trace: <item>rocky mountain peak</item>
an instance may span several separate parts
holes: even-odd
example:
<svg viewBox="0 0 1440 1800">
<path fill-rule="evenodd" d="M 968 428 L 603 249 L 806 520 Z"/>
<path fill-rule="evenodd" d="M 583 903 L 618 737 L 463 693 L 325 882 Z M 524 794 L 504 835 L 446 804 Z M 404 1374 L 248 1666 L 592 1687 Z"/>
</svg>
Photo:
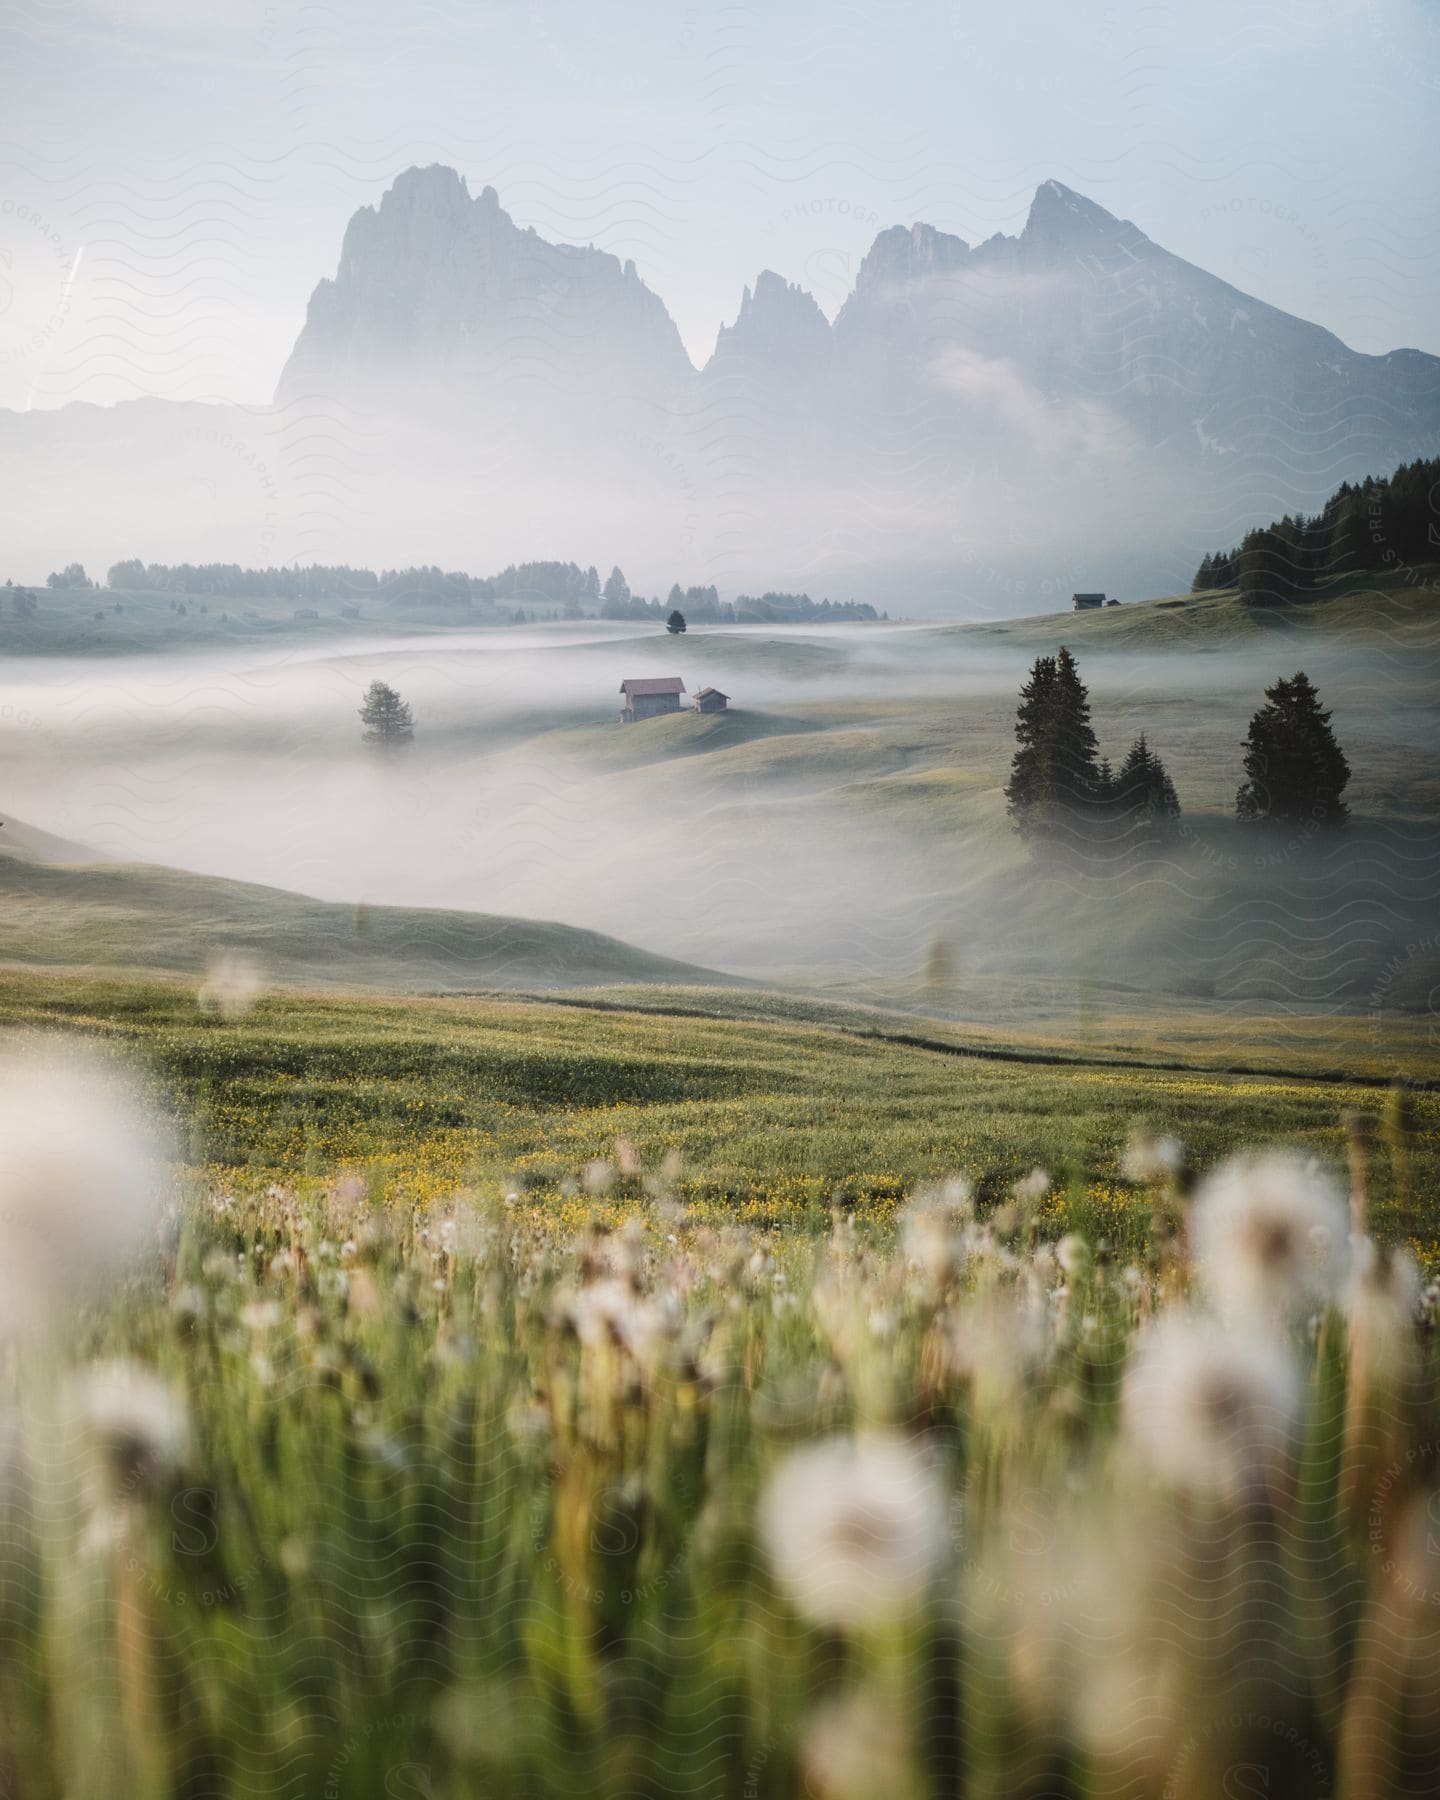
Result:
<svg viewBox="0 0 1440 1800">
<path fill-rule="evenodd" d="M 422 167 L 414 165 L 397 176 L 379 202 L 379 210 L 400 211 L 406 209 L 459 212 L 471 203 L 466 179 L 450 166 L 436 163 Z M 488 187 L 483 193 L 498 203 L 494 190 Z"/>
<path fill-rule="evenodd" d="M 488 185 L 473 199 L 461 174 L 436 163 L 403 171 L 376 205 L 357 210 L 346 228 L 336 277 L 319 283 L 311 298 L 306 323 L 279 384 L 282 398 L 310 390 L 342 395 L 380 383 L 393 387 L 421 367 L 500 373 L 522 361 L 516 346 L 523 344 L 539 379 L 581 379 L 608 366 L 617 379 L 633 379 L 642 389 L 692 372 L 676 329 L 660 299 L 641 280 L 635 266 L 593 246 L 555 244 L 516 224 Z M 576 349 L 583 344 L 590 352 L 586 366 L 577 363 Z"/>
<path fill-rule="evenodd" d="M 1094 202 L 1053 179 L 1041 183 L 1036 190 L 1023 231 L 1016 242 L 1022 258 L 1027 262 L 1073 259 L 1076 255 L 1101 252 L 1123 241 L 1133 248 L 1150 243 L 1131 222 L 1119 219 Z"/>
<path fill-rule="evenodd" d="M 768 269 L 759 273 L 753 290 L 744 288 L 740 310 L 733 325 L 720 327 L 711 366 L 726 365 L 739 356 L 757 359 L 793 371 L 797 366 L 808 368 L 830 351 L 831 327 L 811 293 Z"/>
<path fill-rule="evenodd" d="M 856 278 L 855 292 L 857 296 L 904 284 L 933 275 L 945 275 L 965 266 L 972 253 L 969 244 L 961 238 L 945 233 L 926 223 L 918 222 L 909 227 L 895 226 L 880 233 L 862 262 Z"/>
</svg>

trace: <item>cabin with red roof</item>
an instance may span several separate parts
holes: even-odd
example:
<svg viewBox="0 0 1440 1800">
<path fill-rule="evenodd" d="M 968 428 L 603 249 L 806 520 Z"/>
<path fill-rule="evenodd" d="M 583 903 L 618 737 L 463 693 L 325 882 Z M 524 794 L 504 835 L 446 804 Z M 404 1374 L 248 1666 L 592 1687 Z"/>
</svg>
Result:
<svg viewBox="0 0 1440 1800">
<path fill-rule="evenodd" d="M 620 714 L 621 722 L 627 723 L 680 710 L 681 696 L 686 691 L 683 681 L 678 677 L 626 679 L 622 682 L 619 690 L 625 701 Z"/>
</svg>

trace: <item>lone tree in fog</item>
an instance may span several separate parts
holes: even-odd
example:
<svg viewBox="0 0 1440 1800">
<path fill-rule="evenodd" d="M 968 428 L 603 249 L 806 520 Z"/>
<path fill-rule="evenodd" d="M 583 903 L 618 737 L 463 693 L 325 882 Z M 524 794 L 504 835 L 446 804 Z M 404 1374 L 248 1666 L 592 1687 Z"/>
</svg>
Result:
<svg viewBox="0 0 1440 1800">
<path fill-rule="evenodd" d="M 384 748 L 394 748 L 413 740 L 414 724 L 412 711 L 395 690 L 378 680 L 371 683 L 358 714 L 365 726 L 364 741 Z"/>
<path fill-rule="evenodd" d="M 687 628 L 686 620 L 682 612 L 677 608 L 671 611 L 668 617 L 666 628 L 671 635 L 685 634 Z"/>
<path fill-rule="evenodd" d="M 1321 706 L 1317 690 L 1302 671 L 1289 678 L 1279 680 L 1266 691 L 1266 703 L 1252 717 L 1245 745 L 1244 767 L 1246 779 L 1237 792 L 1236 810 L 1239 820 L 1296 824 L 1343 825 L 1349 813 L 1340 796 L 1350 777 L 1350 766 L 1330 727 L 1331 712 Z"/>
</svg>

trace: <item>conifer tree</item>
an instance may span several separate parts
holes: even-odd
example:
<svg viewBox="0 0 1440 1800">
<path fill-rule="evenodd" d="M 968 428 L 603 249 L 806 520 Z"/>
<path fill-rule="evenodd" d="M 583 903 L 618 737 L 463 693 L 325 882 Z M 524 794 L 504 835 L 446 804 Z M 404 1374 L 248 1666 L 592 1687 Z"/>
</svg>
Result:
<svg viewBox="0 0 1440 1800">
<path fill-rule="evenodd" d="M 1038 656 L 1021 691 L 1015 729 L 1017 743 L 1006 788 L 1007 812 L 1018 830 L 1026 836 L 1037 827 L 1041 810 L 1053 797 L 1048 761 L 1047 723 L 1055 685 L 1056 665 L 1054 656 Z"/>
<path fill-rule="evenodd" d="M 1104 798 L 1106 778 L 1098 762 L 1098 745 L 1090 719 L 1089 697 L 1071 652 L 1062 647 L 1056 656 L 1038 657 L 1021 692 L 1016 721 L 1017 746 L 1006 788 L 1007 810 L 1018 831 L 1029 837 L 1069 835 L 1082 820 L 1095 817 Z"/>
<path fill-rule="evenodd" d="M 603 603 L 600 616 L 611 619 L 622 619 L 630 616 L 631 591 L 622 571 L 617 564 L 605 581 L 602 591 Z"/>
<path fill-rule="evenodd" d="M 1293 584 L 1293 549 L 1279 525 L 1252 530 L 1243 540 L 1239 554 L 1237 583 L 1242 600 L 1248 605 L 1272 605 L 1284 600 Z"/>
<path fill-rule="evenodd" d="M 1112 802 L 1118 817 L 1131 827 L 1161 827 L 1180 815 L 1180 805 L 1174 785 L 1159 756 L 1149 749 L 1146 735 L 1142 732 L 1133 742 L 1114 781 L 1111 792 Z"/>
<path fill-rule="evenodd" d="M 365 727 L 363 735 L 366 742 L 384 748 L 396 748 L 412 740 L 414 735 L 414 723 L 411 709 L 398 693 L 382 681 L 373 681 L 358 713 Z"/>
<path fill-rule="evenodd" d="M 1102 797 L 1096 735 L 1091 722 L 1089 697 L 1072 654 L 1063 646 L 1058 653 L 1048 731 L 1051 745 L 1053 796 L 1063 808 L 1079 811 L 1092 807 Z"/>
<path fill-rule="evenodd" d="M 1236 812 L 1240 820 L 1341 825 L 1349 815 L 1341 796 L 1350 776 L 1349 764 L 1330 727 L 1331 712 L 1322 708 L 1317 691 L 1302 671 L 1287 679 L 1281 679 L 1266 690 L 1266 702 L 1251 719 L 1245 746 L 1245 780 L 1237 791 Z"/>
</svg>

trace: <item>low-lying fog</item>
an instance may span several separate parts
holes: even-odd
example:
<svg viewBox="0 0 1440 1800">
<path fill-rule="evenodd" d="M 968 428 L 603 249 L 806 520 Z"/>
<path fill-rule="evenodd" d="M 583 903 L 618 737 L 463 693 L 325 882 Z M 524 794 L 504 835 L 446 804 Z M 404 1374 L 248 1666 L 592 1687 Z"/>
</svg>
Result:
<svg viewBox="0 0 1440 1800">
<path fill-rule="evenodd" d="M 1271 870 L 1224 838 L 1246 721 L 1267 682 L 1297 665 L 1295 651 L 1083 657 L 1103 750 L 1117 761 L 1140 728 L 1168 760 L 1187 808 L 1187 836 L 1170 862 L 1085 892 L 1061 879 L 1044 910 L 1002 812 L 1015 694 L 1037 646 L 975 633 L 895 626 L 696 631 L 670 640 L 649 626 L 583 625 L 376 640 L 361 649 L 290 648 L 123 660 L 12 661 L 0 686 L 6 805 L 18 818 L 118 859 L 166 864 L 341 899 L 544 917 L 611 933 L 650 950 L 759 976 L 825 971 L 892 981 L 917 977 L 940 939 L 964 968 L 1051 969 L 1172 986 L 1163 969 L 1114 968 L 1107 933 L 1162 949 L 1166 916 L 1204 916 L 1208 980 L 1223 992 L 1240 959 L 1269 965 L 1283 992 L 1314 1002 L 1361 977 L 1434 898 L 1434 840 L 1403 794 L 1430 766 L 1435 718 L 1390 666 L 1360 667 L 1352 654 L 1308 654 L 1357 773 L 1351 798 L 1384 822 L 1337 847 L 1298 844 Z M 733 696 L 724 748 L 672 755 L 675 725 L 618 724 L 621 678 L 672 673 Z M 413 705 L 418 733 L 411 749 L 387 758 L 363 744 L 357 710 L 368 683 L 381 677 Z"/>
</svg>

